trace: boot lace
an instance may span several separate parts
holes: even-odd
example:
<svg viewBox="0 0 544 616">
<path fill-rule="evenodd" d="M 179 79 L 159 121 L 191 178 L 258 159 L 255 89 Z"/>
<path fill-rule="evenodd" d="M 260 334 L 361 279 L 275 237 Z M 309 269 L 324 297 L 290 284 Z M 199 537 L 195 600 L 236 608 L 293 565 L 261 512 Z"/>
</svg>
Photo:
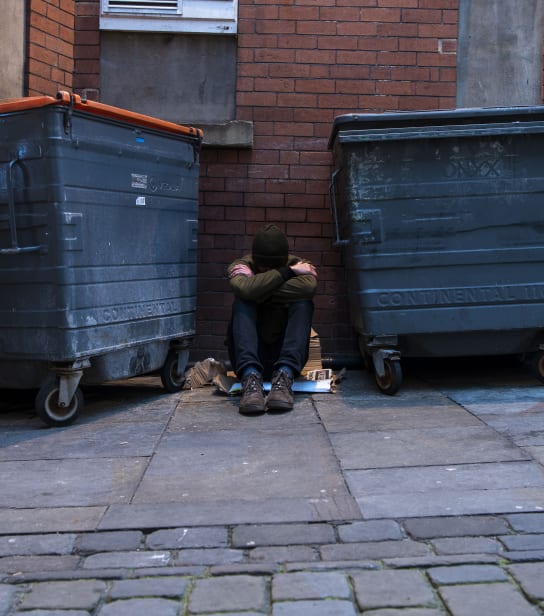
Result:
<svg viewBox="0 0 544 616">
<path fill-rule="evenodd" d="M 291 379 L 285 372 L 280 370 L 275 379 L 272 385 L 272 389 L 278 391 L 289 390 L 291 385 Z"/>
<path fill-rule="evenodd" d="M 252 393 L 260 391 L 262 389 L 261 387 L 260 380 L 258 374 L 250 373 L 244 383 L 244 392 Z"/>
</svg>

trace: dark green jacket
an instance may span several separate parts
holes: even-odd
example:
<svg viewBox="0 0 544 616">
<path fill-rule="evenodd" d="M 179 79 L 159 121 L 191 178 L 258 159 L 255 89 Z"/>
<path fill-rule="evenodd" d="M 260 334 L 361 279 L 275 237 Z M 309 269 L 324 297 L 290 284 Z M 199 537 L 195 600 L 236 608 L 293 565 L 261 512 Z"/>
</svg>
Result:
<svg viewBox="0 0 544 616">
<path fill-rule="evenodd" d="M 288 255 L 287 266 L 274 269 L 257 274 L 251 254 L 248 254 L 230 264 L 227 271 L 231 288 L 235 296 L 243 300 L 258 303 L 258 328 L 260 337 L 267 342 L 274 342 L 284 330 L 286 323 L 286 305 L 292 301 L 313 299 L 317 288 L 317 279 L 312 275 L 295 275 L 288 266 L 304 260 L 294 255 Z M 231 277 L 231 272 L 237 264 L 248 265 L 254 274 L 253 276 L 236 275 Z"/>
</svg>

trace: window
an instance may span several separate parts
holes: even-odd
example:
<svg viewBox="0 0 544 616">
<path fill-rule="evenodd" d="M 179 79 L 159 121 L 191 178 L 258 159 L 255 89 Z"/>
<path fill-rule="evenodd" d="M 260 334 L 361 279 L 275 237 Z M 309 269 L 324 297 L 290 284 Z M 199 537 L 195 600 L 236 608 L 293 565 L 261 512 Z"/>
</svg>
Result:
<svg viewBox="0 0 544 616">
<path fill-rule="evenodd" d="M 235 34 L 237 23 L 237 0 L 101 0 L 100 29 L 105 30 L 121 30 L 155 32 L 179 32 L 213 34 Z"/>
</svg>

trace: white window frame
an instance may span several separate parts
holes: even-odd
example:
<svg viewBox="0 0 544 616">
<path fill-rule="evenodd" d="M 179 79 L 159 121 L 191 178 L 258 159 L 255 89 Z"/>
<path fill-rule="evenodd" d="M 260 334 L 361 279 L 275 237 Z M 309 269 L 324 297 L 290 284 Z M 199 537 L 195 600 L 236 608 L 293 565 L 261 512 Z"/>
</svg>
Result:
<svg viewBox="0 0 544 616">
<path fill-rule="evenodd" d="M 159 7 L 161 0 L 101 0 L 100 25 L 100 30 L 120 30 L 154 32 L 178 32 L 216 34 L 235 34 L 237 30 L 237 8 L 238 0 L 162 0 L 163 7 Z"/>
</svg>

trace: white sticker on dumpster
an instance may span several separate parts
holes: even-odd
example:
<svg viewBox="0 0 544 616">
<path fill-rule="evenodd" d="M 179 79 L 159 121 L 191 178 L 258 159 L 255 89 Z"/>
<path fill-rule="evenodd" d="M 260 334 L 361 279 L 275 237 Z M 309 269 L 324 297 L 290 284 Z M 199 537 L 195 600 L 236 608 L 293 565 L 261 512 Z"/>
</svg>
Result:
<svg viewBox="0 0 544 616">
<path fill-rule="evenodd" d="M 147 189 L 148 183 L 148 176 L 143 174 L 139 174 L 131 173 L 131 184 L 132 188 Z"/>
<path fill-rule="evenodd" d="M 136 199 L 136 205 L 145 206 L 146 204 L 146 197 L 144 196 L 138 196 Z"/>
</svg>

